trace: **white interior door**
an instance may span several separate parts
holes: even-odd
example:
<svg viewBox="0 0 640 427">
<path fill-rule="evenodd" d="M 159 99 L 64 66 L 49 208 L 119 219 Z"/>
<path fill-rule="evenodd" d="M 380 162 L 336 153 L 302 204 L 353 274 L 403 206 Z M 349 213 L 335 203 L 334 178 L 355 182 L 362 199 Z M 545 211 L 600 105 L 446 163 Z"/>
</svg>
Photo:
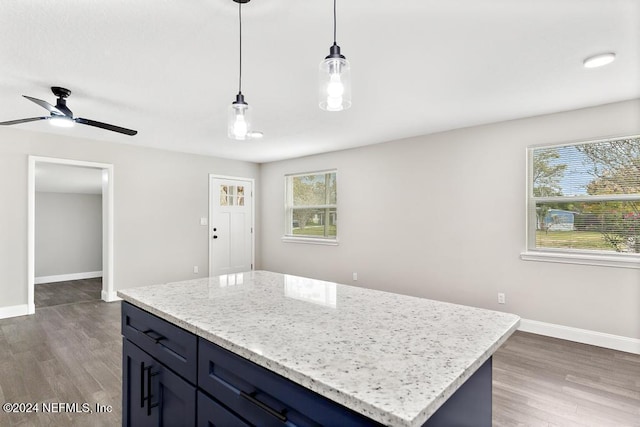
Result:
<svg viewBox="0 0 640 427">
<path fill-rule="evenodd" d="M 249 271 L 253 269 L 253 181 L 249 179 L 233 178 L 210 176 L 210 195 L 209 236 L 210 242 L 209 249 L 209 276 Z"/>
</svg>

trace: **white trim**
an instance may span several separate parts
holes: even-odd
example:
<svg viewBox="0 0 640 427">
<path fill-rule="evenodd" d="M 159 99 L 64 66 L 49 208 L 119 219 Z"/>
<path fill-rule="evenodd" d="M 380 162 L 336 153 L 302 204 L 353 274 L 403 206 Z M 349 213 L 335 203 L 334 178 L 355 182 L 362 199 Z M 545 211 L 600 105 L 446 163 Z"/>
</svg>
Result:
<svg viewBox="0 0 640 427">
<path fill-rule="evenodd" d="M 325 174 L 335 172 L 337 173 L 337 168 L 334 168 L 330 169 L 323 169 L 314 171 L 304 172 L 295 173 L 285 174 L 285 177 L 295 177 L 311 175 L 318 174 Z"/>
<path fill-rule="evenodd" d="M 113 291 L 109 293 L 104 290 L 101 293 L 101 297 L 103 301 L 108 302 L 112 302 L 119 301 L 123 300 L 121 298 L 117 296 L 117 291 Z"/>
<path fill-rule="evenodd" d="M 207 228 L 208 250 L 208 275 L 211 276 L 212 268 L 212 260 L 213 242 L 211 236 L 211 229 L 213 222 L 212 179 L 225 179 L 238 181 L 251 182 L 251 231 L 251 262 L 252 270 L 256 270 L 255 255 L 255 243 L 256 229 L 255 222 L 256 192 L 255 179 L 253 178 L 242 177 L 223 175 L 219 175 L 210 173 L 208 179 L 208 224 Z"/>
<path fill-rule="evenodd" d="M 555 250 L 551 248 L 545 248 L 536 247 L 536 238 L 537 224 L 536 203 L 557 203 L 640 200 L 640 195 L 635 194 L 590 195 L 537 197 L 533 195 L 533 163 L 534 151 L 542 149 L 552 149 L 562 147 L 572 147 L 590 144 L 640 138 L 640 134 L 635 135 L 607 137 L 593 140 L 568 142 L 552 145 L 546 143 L 527 147 L 526 154 L 526 172 L 527 180 L 525 189 L 526 223 L 525 241 L 527 250 L 521 253 L 521 259 L 528 261 L 539 261 L 612 267 L 633 268 L 640 268 L 640 257 L 636 255 L 621 254 L 617 255 L 599 254 L 593 254 L 591 250 Z"/>
<path fill-rule="evenodd" d="M 581 343 L 622 351 L 636 354 L 640 354 L 640 339 L 632 338 L 583 329 L 525 319 L 521 319 L 520 325 L 518 330 L 566 340 Z"/>
<path fill-rule="evenodd" d="M 27 192 L 28 210 L 27 217 L 28 221 L 27 238 L 28 253 L 27 264 L 27 298 L 28 314 L 35 314 L 34 288 L 35 280 L 35 166 L 37 158 L 33 156 L 28 156 L 28 185 Z"/>
<path fill-rule="evenodd" d="M 86 272 L 65 274 L 59 275 L 43 276 L 35 277 L 34 283 L 36 284 L 53 283 L 67 281 L 94 278 L 102 277 L 102 271 L 94 271 L 92 272 Z"/>
<path fill-rule="evenodd" d="M 338 236 L 332 237 L 302 235 L 298 236 L 293 234 L 292 224 L 293 224 L 292 218 L 294 209 L 335 209 L 336 215 L 338 211 L 337 194 L 336 194 L 336 204 L 308 205 L 298 205 L 294 206 L 293 199 L 293 182 L 291 178 L 323 174 L 321 175 L 335 174 L 337 184 L 338 179 L 338 168 L 330 169 L 300 173 L 285 174 L 284 185 L 284 232 L 281 240 L 286 243 L 302 243 L 324 245 L 330 245 L 334 246 L 338 245 Z M 328 217 L 324 220 L 328 221 Z"/>
<path fill-rule="evenodd" d="M 0 319 L 8 318 L 27 315 L 32 313 L 27 303 L 22 305 L 19 305 L 3 307 L 0 307 Z"/>
<path fill-rule="evenodd" d="M 582 202 L 615 201 L 636 201 L 640 200 L 640 194 L 606 194 L 604 195 L 593 195 L 571 196 L 558 196 L 536 197 L 532 196 L 531 200 L 533 204 L 538 203 L 563 203 Z"/>
<path fill-rule="evenodd" d="M 569 146 L 581 145 L 586 144 L 606 142 L 619 140 L 626 139 L 633 139 L 640 138 L 640 134 L 635 134 L 633 135 L 623 135 L 603 137 L 598 139 L 590 140 L 579 140 L 571 141 L 560 143 L 553 144 L 545 143 L 535 144 L 530 146 L 530 148 L 557 148 Z"/>
<path fill-rule="evenodd" d="M 27 238 L 28 253 L 27 264 L 27 298 L 28 314 L 35 314 L 34 295 L 35 273 L 35 167 L 38 162 L 102 169 L 103 173 L 102 195 L 103 207 L 103 246 L 102 250 L 103 254 L 103 281 L 102 294 L 103 300 L 108 301 L 105 296 L 115 295 L 114 284 L 114 165 L 110 164 L 68 159 L 46 157 L 29 155 L 28 159 L 27 198 L 28 217 Z"/>
<path fill-rule="evenodd" d="M 289 243 L 295 243 L 312 244 L 319 245 L 336 246 L 340 245 L 337 239 L 333 239 L 314 237 L 308 237 L 286 236 L 281 237 L 282 242 Z"/>
<path fill-rule="evenodd" d="M 520 254 L 520 258 L 525 261 L 535 261 L 574 264 L 610 267 L 627 268 L 640 269 L 640 258 L 633 255 L 626 256 L 622 254 L 618 255 L 591 254 L 581 253 L 553 252 L 531 251 L 525 251 Z"/>
</svg>

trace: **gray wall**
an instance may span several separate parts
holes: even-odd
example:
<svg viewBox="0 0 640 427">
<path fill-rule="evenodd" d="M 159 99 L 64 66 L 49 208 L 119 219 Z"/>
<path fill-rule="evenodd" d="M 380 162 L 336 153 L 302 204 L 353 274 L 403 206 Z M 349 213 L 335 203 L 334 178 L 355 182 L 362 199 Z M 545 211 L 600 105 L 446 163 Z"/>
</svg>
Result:
<svg viewBox="0 0 640 427">
<path fill-rule="evenodd" d="M 528 319 L 640 339 L 640 270 L 525 261 L 518 257 L 525 248 L 526 149 L 529 145 L 594 139 L 599 137 L 640 133 L 640 100 L 594 108 L 458 130 L 367 147 L 263 165 L 261 177 L 262 195 L 262 267 L 266 269 L 515 313 Z M 284 221 L 284 174 L 327 169 L 338 168 L 339 247 L 282 243 Z M 497 292 L 506 292 L 507 305 L 497 305 Z M 359 280 L 352 282 L 352 272 L 358 272 Z"/>
<path fill-rule="evenodd" d="M 35 277 L 50 276 L 77 273 L 102 271 L 102 196 L 93 194 L 81 194 L 42 192 L 36 192 L 35 197 Z"/>
<path fill-rule="evenodd" d="M 0 130 L 0 307 L 27 304 L 27 184 L 28 154 L 114 164 L 114 286 L 115 290 L 142 285 L 206 276 L 208 263 L 208 227 L 200 225 L 200 217 L 208 217 L 208 173 L 258 178 L 259 166 L 253 163 L 178 153 L 65 136 L 46 135 L 2 126 Z M 193 275 L 193 265 L 200 266 L 200 275 Z"/>
</svg>

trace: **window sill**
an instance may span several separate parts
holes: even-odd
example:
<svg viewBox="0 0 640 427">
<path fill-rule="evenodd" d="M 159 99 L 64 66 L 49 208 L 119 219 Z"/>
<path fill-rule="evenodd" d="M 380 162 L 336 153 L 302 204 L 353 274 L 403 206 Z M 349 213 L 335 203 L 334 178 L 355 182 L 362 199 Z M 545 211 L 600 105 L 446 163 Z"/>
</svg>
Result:
<svg viewBox="0 0 640 427">
<path fill-rule="evenodd" d="M 527 261 L 535 261 L 586 265 L 612 267 L 640 269 L 640 258 L 633 255 L 621 255 L 589 254 L 558 252 L 528 251 L 520 253 L 520 259 Z"/>
<path fill-rule="evenodd" d="M 287 243 L 295 243 L 312 244 L 319 245 L 338 246 L 338 240 L 336 239 L 315 238 L 311 237 L 282 236 L 281 241 Z"/>
</svg>

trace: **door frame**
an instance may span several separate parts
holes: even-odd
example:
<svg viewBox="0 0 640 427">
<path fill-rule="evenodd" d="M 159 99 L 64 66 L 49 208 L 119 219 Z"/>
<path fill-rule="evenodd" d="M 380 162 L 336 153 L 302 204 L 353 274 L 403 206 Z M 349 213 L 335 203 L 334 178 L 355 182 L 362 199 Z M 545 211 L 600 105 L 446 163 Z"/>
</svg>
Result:
<svg viewBox="0 0 640 427">
<path fill-rule="evenodd" d="M 214 174 L 210 173 L 208 179 L 208 197 L 209 201 L 208 224 L 207 230 L 208 248 L 208 276 L 211 277 L 213 256 L 213 240 L 211 235 L 213 212 L 212 181 L 215 179 L 227 179 L 232 180 L 247 181 L 251 183 L 252 190 L 251 199 L 252 206 L 251 207 L 251 260 L 252 270 L 255 270 L 255 237 L 256 233 L 255 224 L 255 197 L 256 193 L 255 184 L 255 179 L 245 177 L 231 176 Z"/>
<path fill-rule="evenodd" d="M 102 271 L 103 275 L 101 297 L 103 301 L 110 302 L 119 300 L 114 289 L 114 168 L 113 164 L 29 155 L 28 160 L 28 219 L 27 242 L 28 249 L 27 270 L 27 294 L 28 314 L 35 314 L 34 296 L 35 286 L 35 186 L 36 182 L 35 171 L 36 163 L 46 163 L 102 169 Z"/>
</svg>

